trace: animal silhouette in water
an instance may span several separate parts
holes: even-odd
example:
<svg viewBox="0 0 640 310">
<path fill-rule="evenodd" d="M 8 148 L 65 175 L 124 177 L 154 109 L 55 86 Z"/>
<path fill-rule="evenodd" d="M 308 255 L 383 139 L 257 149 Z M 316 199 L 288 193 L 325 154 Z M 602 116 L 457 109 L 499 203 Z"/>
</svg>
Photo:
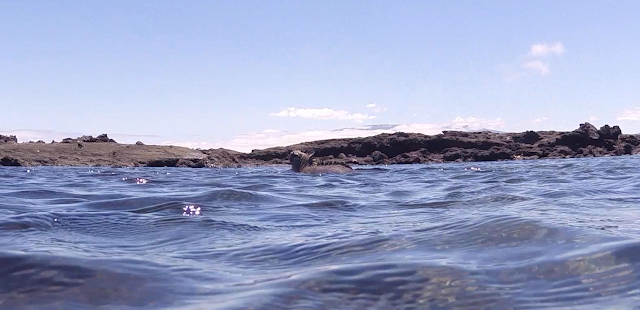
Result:
<svg viewBox="0 0 640 310">
<path fill-rule="evenodd" d="M 346 165 L 335 164 L 323 165 L 319 165 L 315 163 L 312 157 L 314 153 L 310 154 L 307 154 L 299 150 L 295 150 L 289 154 L 289 160 L 293 171 L 297 172 L 317 174 L 324 173 L 347 173 L 352 171 L 352 168 Z"/>
</svg>

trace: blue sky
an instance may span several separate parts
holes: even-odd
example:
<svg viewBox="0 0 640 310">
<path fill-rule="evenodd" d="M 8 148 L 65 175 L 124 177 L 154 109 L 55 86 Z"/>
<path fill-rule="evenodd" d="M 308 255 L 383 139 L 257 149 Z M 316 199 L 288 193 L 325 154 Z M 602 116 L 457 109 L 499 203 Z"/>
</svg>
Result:
<svg viewBox="0 0 640 310">
<path fill-rule="evenodd" d="M 16 134 L 20 140 L 61 138 L 66 135 L 106 133 L 123 142 L 141 141 L 197 147 L 226 147 L 243 151 L 324 138 L 370 135 L 383 132 L 410 131 L 434 134 L 445 128 L 462 129 L 486 128 L 505 131 L 542 130 L 572 130 L 586 120 L 596 125 L 619 124 L 626 133 L 640 133 L 640 1 L 628 1 L 292 1 L 0 1 L 0 132 Z"/>
</svg>

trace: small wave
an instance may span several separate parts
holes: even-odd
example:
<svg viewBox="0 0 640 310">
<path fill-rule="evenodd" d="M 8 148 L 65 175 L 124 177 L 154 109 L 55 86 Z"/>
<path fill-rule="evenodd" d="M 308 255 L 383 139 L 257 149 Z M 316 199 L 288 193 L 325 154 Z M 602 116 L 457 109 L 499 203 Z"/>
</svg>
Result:
<svg viewBox="0 0 640 310">
<path fill-rule="evenodd" d="M 59 199 L 84 199 L 90 195 L 88 194 L 76 194 L 61 190 L 30 189 L 31 190 L 22 190 L 5 193 L 3 195 L 10 197 L 22 198 L 38 200 Z"/>
<path fill-rule="evenodd" d="M 17 231 L 40 230 L 48 230 L 52 228 L 57 220 L 55 216 L 49 213 L 44 213 L 36 213 L 22 214 L 6 217 L 0 220 L 0 231 Z"/>
<path fill-rule="evenodd" d="M 354 211 L 358 209 L 359 205 L 352 202 L 346 200 L 332 199 L 317 201 L 313 202 L 297 204 L 291 204 L 284 207 L 291 208 L 308 208 L 317 211 Z"/>
<path fill-rule="evenodd" d="M 291 244 L 275 244 L 255 246 L 251 245 L 242 249 L 237 249 L 233 255 L 234 259 L 255 265 L 268 265 L 272 267 L 277 266 L 307 266 L 321 262 L 328 263 L 349 258 L 354 259 L 361 256 L 375 253 L 381 251 L 387 250 L 392 247 L 397 247 L 396 242 L 388 238 L 374 237 L 369 238 L 361 238 L 353 240 L 339 241 L 319 241 Z"/>
<path fill-rule="evenodd" d="M 270 194 L 234 189 L 220 189 L 210 191 L 194 196 L 190 200 L 197 202 L 201 201 L 212 202 L 239 203 L 269 203 L 282 202 L 283 200 L 276 196 Z"/>
<path fill-rule="evenodd" d="M 509 305 L 509 300 L 501 296 L 501 292 L 474 279 L 473 273 L 450 267 L 428 266 L 409 263 L 367 263 L 332 266 L 297 274 L 290 279 L 282 280 L 272 286 L 289 288 L 271 293 L 264 293 L 251 300 L 240 300 L 243 306 L 259 309 L 291 309 L 298 308 L 331 309 L 337 308 L 342 309 L 397 308 L 410 309 L 428 308 L 441 309 L 451 308 L 462 309 L 490 309 L 501 308 Z"/>
<path fill-rule="evenodd" d="M 122 307 L 168 306 L 179 297 L 179 287 L 175 287 L 178 281 L 160 273 L 160 266 L 154 266 L 155 273 L 149 264 L 143 269 L 124 265 L 118 262 L 82 260 L 69 257 L 19 254 L 0 252 L 0 306 L 4 309 L 59 309 L 107 307 L 113 308 Z"/>
</svg>

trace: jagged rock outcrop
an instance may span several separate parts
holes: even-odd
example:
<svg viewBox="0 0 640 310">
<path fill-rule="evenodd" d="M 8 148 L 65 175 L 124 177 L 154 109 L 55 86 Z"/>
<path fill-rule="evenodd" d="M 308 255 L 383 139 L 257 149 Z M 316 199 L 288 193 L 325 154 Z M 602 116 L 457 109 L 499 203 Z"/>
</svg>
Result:
<svg viewBox="0 0 640 310">
<path fill-rule="evenodd" d="M 490 161 L 502 160 L 606 156 L 624 155 L 637 153 L 640 139 L 633 135 L 623 135 L 619 127 L 606 125 L 598 129 L 589 123 L 583 123 L 576 130 L 569 132 L 543 131 L 536 132 L 510 133 L 445 131 L 441 134 L 431 136 L 414 133 L 406 133 L 382 134 L 370 137 L 323 140 L 303 143 L 290 146 L 256 150 L 240 156 L 242 160 L 255 160 L 275 164 L 285 163 L 287 155 L 293 150 L 298 149 L 309 153 L 314 152 L 319 161 L 328 160 L 345 163 L 372 164 L 403 164 L 437 162 Z"/>
<path fill-rule="evenodd" d="M 72 143 L 76 142 L 97 143 L 118 143 L 114 140 L 109 138 L 107 134 L 102 134 L 95 137 L 89 135 L 85 135 L 74 139 L 72 138 L 66 138 L 61 141 L 61 143 Z"/>
<path fill-rule="evenodd" d="M 610 127 L 609 125 L 604 125 L 598 130 L 599 138 L 606 140 L 617 140 L 620 136 L 622 133 L 621 129 L 617 126 Z"/>
<path fill-rule="evenodd" d="M 377 150 L 371 153 L 371 157 L 375 164 L 376 163 L 382 163 L 389 158 L 388 157 L 386 154 L 385 154 Z M 334 156 L 330 155 L 328 155 L 332 157 Z"/>
<path fill-rule="evenodd" d="M 13 144 L 18 143 L 17 137 L 14 135 L 10 135 L 8 136 L 4 135 L 0 135 L 0 144 Z"/>
</svg>

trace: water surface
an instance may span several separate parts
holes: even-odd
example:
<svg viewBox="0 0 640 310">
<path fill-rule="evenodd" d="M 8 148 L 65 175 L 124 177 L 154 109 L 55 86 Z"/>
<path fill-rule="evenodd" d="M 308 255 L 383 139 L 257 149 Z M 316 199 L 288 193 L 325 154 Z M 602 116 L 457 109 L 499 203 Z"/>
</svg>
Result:
<svg viewBox="0 0 640 310">
<path fill-rule="evenodd" d="M 299 175 L 282 167 L 219 169 L 141 168 L 135 169 L 38 167 L 0 167 L 0 309 L 479 309 L 602 308 L 633 309 L 639 302 L 640 218 L 640 156 L 579 159 L 453 164 L 405 165 L 360 168 L 348 175 Z M 191 205 L 202 210 L 199 215 L 185 216 L 182 208 Z"/>
</svg>

